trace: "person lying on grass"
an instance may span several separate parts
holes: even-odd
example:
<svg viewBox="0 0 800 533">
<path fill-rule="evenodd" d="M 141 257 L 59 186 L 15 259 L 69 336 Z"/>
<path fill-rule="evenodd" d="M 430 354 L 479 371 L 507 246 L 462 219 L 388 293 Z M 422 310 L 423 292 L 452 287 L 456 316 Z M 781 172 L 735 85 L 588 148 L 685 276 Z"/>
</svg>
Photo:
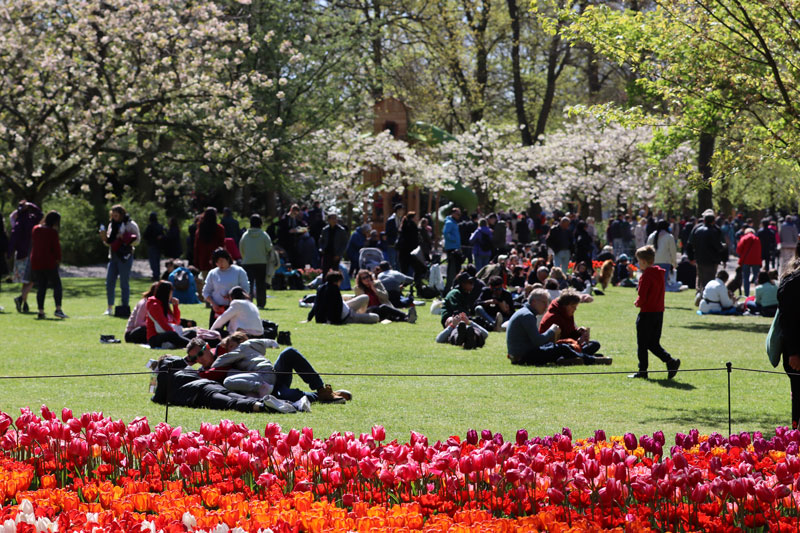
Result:
<svg viewBox="0 0 800 533">
<path fill-rule="evenodd" d="M 251 396 L 259 397 L 269 404 L 270 396 L 286 402 L 296 402 L 306 397 L 309 402 L 342 403 L 353 398 L 352 394 L 344 390 L 333 391 L 330 385 L 324 383 L 319 375 L 304 356 L 294 348 L 287 348 L 279 354 L 274 364 L 266 357 L 266 349 L 279 347 L 275 341 L 268 339 L 247 339 L 243 333 L 239 332 L 222 341 L 230 351 L 217 358 L 214 351 L 204 342 L 199 339 L 192 340 L 187 347 L 187 360 L 193 360 L 202 366 L 199 376 L 220 382 L 229 390 Z M 301 378 L 314 392 L 305 392 L 299 389 L 291 388 L 293 372 L 297 373 Z"/>
<path fill-rule="evenodd" d="M 435 339 L 437 343 L 448 343 L 453 345 L 460 346 L 468 350 L 483 347 L 488 336 L 489 332 L 475 322 L 470 320 L 466 313 L 460 313 L 450 317 L 445 322 L 445 329 L 440 332 Z"/>
</svg>

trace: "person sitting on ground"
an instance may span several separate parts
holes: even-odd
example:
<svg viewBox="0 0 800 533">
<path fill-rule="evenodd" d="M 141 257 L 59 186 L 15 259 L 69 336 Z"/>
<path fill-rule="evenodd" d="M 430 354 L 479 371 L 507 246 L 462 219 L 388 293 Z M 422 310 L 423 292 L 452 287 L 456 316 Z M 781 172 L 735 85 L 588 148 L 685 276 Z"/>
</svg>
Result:
<svg viewBox="0 0 800 533">
<path fill-rule="evenodd" d="M 473 288 L 474 278 L 466 272 L 461 272 L 456 277 L 452 288 L 445 298 L 442 308 L 442 315 L 441 322 L 444 327 L 448 318 L 464 313 L 468 316 L 471 315 L 473 307 L 471 295 Z"/>
<path fill-rule="evenodd" d="M 245 371 L 223 378 L 226 387 L 230 386 L 258 394 L 262 391 L 268 391 L 261 400 L 268 406 L 278 407 L 277 403 L 271 401 L 271 397 L 287 402 L 295 403 L 306 397 L 309 402 L 332 403 L 344 403 L 352 399 L 352 393 L 345 390 L 333 390 L 330 384 L 325 384 L 319 375 L 304 356 L 294 348 L 286 348 L 278 356 L 273 365 L 265 356 L 267 348 L 277 347 L 270 339 L 251 339 L 238 344 L 228 341 L 231 351 L 217 358 L 208 345 L 196 339 L 187 348 L 187 359 L 194 359 L 205 369 L 232 369 Z M 315 392 L 306 392 L 291 387 L 294 372 Z M 225 373 L 219 373 L 216 377 L 222 377 Z"/>
<path fill-rule="evenodd" d="M 560 296 L 561 292 L 557 280 L 550 278 L 546 278 L 544 285 L 544 289 L 547 290 L 549 296 L 549 300 L 555 300 Z"/>
<path fill-rule="evenodd" d="M 180 323 L 179 301 L 171 295 L 173 290 L 171 282 L 159 281 L 154 295 L 148 298 L 146 304 L 146 313 L 147 343 L 154 348 L 183 348 L 190 342 L 190 336 L 185 336 Z"/>
<path fill-rule="evenodd" d="M 264 329 L 258 308 L 252 302 L 247 292 L 242 287 L 236 286 L 230 289 L 227 298 L 230 303 L 228 307 L 215 321 L 212 325 L 211 329 L 221 331 L 228 325 L 228 332 L 244 331 L 248 336 L 257 337 L 264 335 Z"/>
<path fill-rule="evenodd" d="M 135 306 L 127 322 L 124 337 L 126 343 L 147 344 L 147 314 L 146 305 L 149 298 L 155 295 L 159 282 L 153 282 L 147 292 L 142 293 L 142 297 Z"/>
<path fill-rule="evenodd" d="M 685 286 L 690 289 L 694 289 L 696 286 L 696 278 L 697 270 L 696 265 L 692 264 L 687 255 L 683 253 L 676 269 L 676 281 L 677 283 Z"/>
<path fill-rule="evenodd" d="M 473 286 L 472 290 L 469 294 L 470 298 L 470 309 L 473 309 L 480 296 L 486 286 L 484 282 L 476 278 L 477 272 L 477 267 L 473 264 L 469 264 L 462 270 L 471 276 L 473 281 Z"/>
<path fill-rule="evenodd" d="M 447 343 L 469 349 L 473 349 L 483 347 L 488 336 L 489 332 L 478 324 L 470 320 L 466 313 L 461 313 L 448 318 L 445 324 L 445 329 L 440 332 L 435 339 L 437 343 Z"/>
<path fill-rule="evenodd" d="M 624 253 L 620 255 L 614 271 L 614 277 L 612 281 L 613 284 L 622 287 L 634 288 L 637 286 L 636 282 L 632 277 L 628 256 Z"/>
<path fill-rule="evenodd" d="M 766 317 L 774 317 L 778 307 L 778 302 L 777 295 L 778 287 L 770 277 L 770 272 L 764 271 L 760 271 L 758 277 L 758 284 L 755 290 L 755 300 L 748 300 L 745 305 L 747 310 L 752 314 L 759 314 Z"/>
<path fill-rule="evenodd" d="M 604 262 L 609 260 L 614 261 L 616 260 L 616 256 L 614 255 L 613 246 L 608 245 L 603 247 L 600 253 L 597 255 L 596 260 L 600 262 Z"/>
<path fill-rule="evenodd" d="M 508 356 L 512 364 L 523 365 L 544 365 L 549 363 L 564 364 L 582 363 L 587 364 L 611 364 L 611 358 L 588 355 L 574 349 L 572 345 L 567 343 L 557 343 L 562 332 L 560 327 L 554 323 L 543 329 L 541 334 L 537 319 L 546 313 L 550 302 L 549 295 L 545 289 L 538 288 L 531 291 L 527 302 L 524 307 L 516 311 L 509 321 L 506 332 L 506 340 Z"/>
<path fill-rule="evenodd" d="M 514 311 L 513 299 L 510 293 L 503 288 L 503 279 L 498 276 L 494 276 L 489 279 L 489 286 L 483 290 L 474 308 L 475 314 L 484 320 L 489 329 L 496 331 L 501 331 L 503 323 L 510 318 Z"/>
<path fill-rule="evenodd" d="M 550 272 L 550 277 L 558 282 L 558 286 L 559 290 L 566 289 L 569 285 L 567 278 L 563 270 L 559 267 L 553 267 Z"/>
<path fill-rule="evenodd" d="M 167 274 L 167 280 L 173 284 L 173 295 L 182 304 L 196 304 L 200 303 L 197 292 L 197 288 L 194 274 L 180 259 L 172 261 L 173 268 Z"/>
<path fill-rule="evenodd" d="M 211 307 L 209 322 L 210 329 L 218 317 L 222 315 L 229 305 L 228 294 L 233 287 L 239 286 L 249 293 L 250 287 L 246 271 L 240 266 L 233 264 L 233 260 L 229 252 L 222 248 L 216 248 L 211 257 L 216 267 L 208 272 L 202 292 L 204 299 Z"/>
<path fill-rule="evenodd" d="M 699 305 L 699 309 L 702 314 L 736 314 L 739 312 L 737 308 L 736 302 L 732 297 L 726 285 L 729 278 L 728 273 L 724 270 L 720 270 L 717 274 L 715 279 L 708 282 L 704 288 L 702 294 L 702 298 Z"/>
<path fill-rule="evenodd" d="M 518 290 L 524 288 L 526 281 L 526 277 L 524 274 L 524 270 L 522 266 L 517 265 L 513 268 L 512 272 L 512 276 L 508 284 L 509 287 L 513 287 Z"/>
<path fill-rule="evenodd" d="M 409 309 L 408 315 L 390 304 L 388 293 L 381 282 L 373 279 L 372 274 L 367 270 L 363 269 L 357 272 L 356 283 L 354 290 L 356 297 L 363 295 L 367 295 L 369 299 L 365 307 L 367 313 L 373 313 L 378 315 L 381 320 L 389 320 L 393 322 L 404 322 L 415 323 L 417 319 L 417 313 L 416 308 L 412 305 Z"/>
<path fill-rule="evenodd" d="M 410 277 L 399 271 L 392 269 L 389 261 L 382 261 L 378 266 L 378 279 L 383 285 L 387 292 L 391 304 L 397 308 L 410 307 L 413 303 L 413 298 L 409 297 L 402 297 L 403 287 L 410 286 L 414 283 L 414 278 Z"/>
<path fill-rule="evenodd" d="M 575 324 L 574 315 L 581 300 L 581 295 L 572 289 L 565 289 L 557 299 L 551 302 L 540 324 L 539 331 L 544 334 L 552 324 L 557 324 L 561 329 L 560 339 L 574 339 L 583 354 L 596 355 L 600 348 L 600 342 L 590 339 L 590 329 L 583 327 L 578 328 Z"/>
<path fill-rule="evenodd" d="M 549 277 L 549 268 L 543 265 L 537 267 L 533 265 L 529 273 L 527 283 L 533 285 L 531 284 L 539 283 L 544 284 L 545 280 Z"/>
<path fill-rule="evenodd" d="M 313 305 L 308 315 L 307 320 L 314 318 L 317 323 L 340 324 L 356 323 L 371 324 L 379 323 L 380 319 L 378 315 L 373 313 L 361 313 L 357 311 L 366 307 L 370 299 L 365 293 L 345 302 L 342 297 L 340 288 L 343 278 L 341 271 L 332 270 L 327 273 L 325 283 L 318 288 Z"/>
</svg>

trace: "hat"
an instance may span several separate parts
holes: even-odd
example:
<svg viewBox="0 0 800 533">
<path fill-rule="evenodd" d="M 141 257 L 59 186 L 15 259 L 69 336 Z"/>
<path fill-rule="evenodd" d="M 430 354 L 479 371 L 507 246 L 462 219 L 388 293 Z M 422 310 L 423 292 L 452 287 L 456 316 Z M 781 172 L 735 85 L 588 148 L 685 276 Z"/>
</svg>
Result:
<svg viewBox="0 0 800 533">
<path fill-rule="evenodd" d="M 703 211 L 702 215 L 704 218 L 710 216 L 715 216 L 715 212 L 711 209 L 705 209 L 707 210 Z"/>
<path fill-rule="evenodd" d="M 505 262 L 508 258 L 508 256 L 506 255 L 499 255 L 497 258 L 498 263 L 500 263 Z"/>
<path fill-rule="evenodd" d="M 474 279 L 469 273 L 465 272 L 460 272 L 456 277 L 453 284 L 460 285 L 463 283 L 473 282 L 475 280 Z"/>
<path fill-rule="evenodd" d="M 627 254 L 623 253 L 618 257 L 618 261 L 622 262 L 623 261 L 629 261 L 629 258 Z"/>
</svg>

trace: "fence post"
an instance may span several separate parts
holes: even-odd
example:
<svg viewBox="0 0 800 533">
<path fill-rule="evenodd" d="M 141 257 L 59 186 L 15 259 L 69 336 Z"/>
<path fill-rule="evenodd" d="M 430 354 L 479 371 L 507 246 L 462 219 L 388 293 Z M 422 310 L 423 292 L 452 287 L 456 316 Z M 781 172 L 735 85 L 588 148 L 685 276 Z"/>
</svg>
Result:
<svg viewBox="0 0 800 533">
<path fill-rule="evenodd" d="M 167 375 L 166 385 L 165 390 L 166 388 L 165 411 L 165 424 L 168 423 L 169 406 L 170 398 L 170 383 L 172 374 L 172 370 L 171 368 L 167 370 L 168 376 Z"/>
<path fill-rule="evenodd" d="M 729 437 L 732 433 L 732 426 L 731 403 L 731 382 L 732 362 L 726 362 L 727 374 L 727 381 L 728 403 L 728 415 Z"/>
</svg>

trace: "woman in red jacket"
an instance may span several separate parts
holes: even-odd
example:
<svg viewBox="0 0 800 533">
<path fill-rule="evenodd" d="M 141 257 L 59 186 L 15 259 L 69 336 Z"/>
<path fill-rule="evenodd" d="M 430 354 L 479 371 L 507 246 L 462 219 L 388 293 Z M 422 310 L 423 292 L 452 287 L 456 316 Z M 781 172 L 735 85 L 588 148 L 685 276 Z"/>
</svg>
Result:
<svg viewBox="0 0 800 533">
<path fill-rule="evenodd" d="M 177 348 L 183 348 L 189 343 L 190 338 L 183 335 L 183 331 L 180 325 L 180 312 L 177 298 L 172 297 L 173 285 L 167 281 L 159 281 L 156 290 L 155 295 L 148 298 L 146 304 L 146 324 L 148 344 L 152 347 Z M 168 342 L 172 346 L 165 346 Z"/>
<path fill-rule="evenodd" d="M 750 296 L 750 283 L 756 284 L 761 265 L 762 257 L 761 243 L 755 232 L 752 228 L 747 228 L 739 241 L 737 248 L 737 254 L 739 257 L 739 264 L 742 268 L 742 278 L 745 296 Z"/>
<path fill-rule="evenodd" d="M 58 231 L 60 226 L 60 214 L 56 211 L 51 211 L 45 216 L 44 223 L 34 227 L 32 231 L 32 240 L 30 262 L 33 281 L 37 284 L 37 296 L 38 312 L 37 319 L 45 319 L 44 305 L 47 288 L 52 286 L 56 309 L 53 316 L 63 319 L 67 317 L 62 310 L 62 286 L 58 270 L 61 259 L 61 252 L 59 235 Z"/>
<path fill-rule="evenodd" d="M 217 211 L 214 207 L 210 207 L 205 210 L 199 223 L 195 234 L 193 255 L 194 265 L 203 273 L 204 277 L 209 271 L 215 267 L 211 257 L 214 250 L 225 246 L 225 231 L 223 226 L 217 222 Z"/>
</svg>

